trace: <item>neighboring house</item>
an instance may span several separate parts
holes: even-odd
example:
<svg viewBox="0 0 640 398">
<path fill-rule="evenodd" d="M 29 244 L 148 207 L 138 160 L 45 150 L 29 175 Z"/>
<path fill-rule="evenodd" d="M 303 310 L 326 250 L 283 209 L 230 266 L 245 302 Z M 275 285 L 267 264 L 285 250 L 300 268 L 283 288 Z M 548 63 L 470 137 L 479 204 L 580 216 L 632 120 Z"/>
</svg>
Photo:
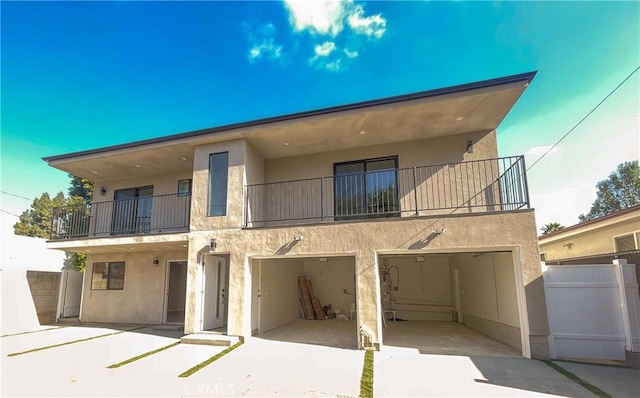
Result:
<svg viewBox="0 0 640 398">
<path fill-rule="evenodd" d="M 538 238 L 542 261 L 548 261 L 606 254 L 611 253 L 628 252 L 640 249 L 640 206 L 634 206 L 602 217 L 564 228 L 558 231 L 542 235 Z"/>
<path fill-rule="evenodd" d="M 498 158 L 495 130 L 535 76 L 533 72 L 469 84 L 248 122 L 45 158 L 52 167 L 95 181 L 95 189 L 92 206 L 56 209 L 50 246 L 64 251 L 88 253 L 81 316 L 81 321 L 148 323 L 184 323 L 185 333 L 213 330 L 244 337 L 271 330 L 300 318 L 297 275 L 309 276 L 322 303 L 352 317 L 348 333 L 359 346 L 379 347 L 399 330 L 383 325 L 394 316 L 408 321 L 394 323 L 395 328 L 425 320 L 457 321 L 520 350 L 526 356 L 547 357 L 549 333 L 533 211 L 530 207 L 523 156 Z M 306 326 L 331 334 L 324 321 L 308 321 Z"/>
</svg>

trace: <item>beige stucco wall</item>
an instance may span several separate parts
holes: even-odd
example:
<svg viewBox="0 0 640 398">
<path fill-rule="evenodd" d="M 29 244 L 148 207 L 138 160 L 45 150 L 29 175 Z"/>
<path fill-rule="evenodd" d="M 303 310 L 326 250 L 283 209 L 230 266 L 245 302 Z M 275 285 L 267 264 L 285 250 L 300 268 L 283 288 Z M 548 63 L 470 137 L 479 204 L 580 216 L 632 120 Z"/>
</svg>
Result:
<svg viewBox="0 0 640 398">
<path fill-rule="evenodd" d="M 354 259 L 338 259 L 329 257 L 324 261 L 320 261 L 315 258 L 305 260 L 303 269 L 304 275 L 311 279 L 315 293 L 319 299 L 322 306 L 331 305 L 333 310 L 339 310 L 348 317 L 350 314 L 350 304 L 355 301 L 355 297 L 344 293 L 344 288 L 350 293 L 354 293 L 355 289 L 354 276 Z"/>
<path fill-rule="evenodd" d="M 125 178 L 103 182 L 99 180 L 99 177 L 94 180 L 93 202 L 96 203 L 114 200 L 114 191 L 122 189 L 151 186 L 154 188 L 153 195 L 160 195 L 177 193 L 178 185 L 178 180 L 188 179 L 192 178 L 192 172 L 180 172 L 178 173 L 162 174 L 143 177 L 131 178 Z M 104 185 L 106 193 L 103 195 L 100 194 L 100 188 Z"/>
<path fill-rule="evenodd" d="M 170 260 L 185 260 L 188 252 L 184 251 L 132 251 L 128 253 L 90 254 L 87 257 L 87 268 L 84 274 L 84 281 L 80 320 L 84 322 L 102 322 L 152 324 L 159 324 L 163 322 L 164 312 L 166 262 Z M 124 261 L 125 265 L 124 290 L 91 290 L 91 281 L 94 262 L 117 262 Z M 152 265 L 153 257 L 159 257 L 159 266 L 154 268 Z"/>
<path fill-rule="evenodd" d="M 581 232 L 569 235 L 569 231 L 567 231 L 567 236 L 560 236 L 551 242 L 540 241 L 540 253 L 547 253 L 547 260 L 559 259 L 614 252 L 615 250 L 613 236 L 629 234 L 640 230 L 640 213 L 639 216 L 625 221 L 599 227 L 593 230 Z M 571 244 L 569 248 L 563 246 Z"/>
<path fill-rule="evenodd" d="M 372 335 L 374 344 L 382 342 L 377 254 L 468 251 L 513 250 L 522 268 L 522 275 L 526 296 L 532 353 L 536 357 L 548 357 L 547 335 L 548 328 L 544 295 L 533 211 L 452 216 L 436 218 L 432 217 L 410 218 L 391 220 L 243 230 L 235 229 L 191 232 L 189 243 L 189 270 L 187 306 L 185 332 L 196 332 L 200 315 L 197 310 L 198 282 L 201 271 L 201 254 L 208 252 L 209 240 L 215 237 L 218 241 L 217 252 L 230 254 L 230 273 L 228 333 L 232 335 L 251 336 L 251 258 L 338 255 L 355 255 L 356 289 L 358 300 L 358 323 Z M 446 232 L 439 236 L 429 238 L 432 230 L 437 228 L 446 228 Z M 295 235 L 304 235 L 304 240 L 295 244 Z"/>
<path fill-rule="evenodd" d="M 281 259 L 277 260 L 259 260 L 261 268 L 261 279 L 260 292 L 261 296 L 260 307 L 260 319 L 259 332 L 265 332 L 272 329 L 300 318 L 298 292 L 297 277 L 304 274 L 303 267 L 303 261 L 300 259 Z"/>
<path fill-rule="evenodd" d="M 194 156 L 194 164 L 190 230 L 207 230 L 233 228 L 239 228 L 242 222 L 243 212 L 243 196 L 246 170 L 245 166 L 246 140 L 234 140 L 225 142 L 201 146 L 196 148 Z M 228 152 L 228 162 L 227 211 L 225 216 L 210 217 L 207 215 L 208 211 L 209 183 L 209 154 Z"/>
</svg>

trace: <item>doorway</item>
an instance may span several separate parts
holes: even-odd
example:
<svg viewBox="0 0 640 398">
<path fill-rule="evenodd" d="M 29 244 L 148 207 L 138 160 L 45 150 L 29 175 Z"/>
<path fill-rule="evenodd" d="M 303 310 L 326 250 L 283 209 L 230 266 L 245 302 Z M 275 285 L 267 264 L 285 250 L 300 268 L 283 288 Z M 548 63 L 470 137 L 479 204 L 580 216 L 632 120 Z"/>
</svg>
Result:
<svg viewBox="0 0 640 398">
<path fill-rule="evenodd" d="M 227 258 L 221 256 L 205 255 L 204 259 L 202 273 L 202 298 L 201 331 L 225 332 L 227 318 L 228 279 L 228 265 Z"/>
<path fill-rule="evenodd" d="M 164 323 L 174 323 L 183 324 L 185 317 L 186 292 L 187 280 L 187 261 L 167 261 L 166 280 L 165 313 Z"/>
<path fill-rule="evenodd" d="M 151 218 L 153 195 L 153 186 L 132 188 L 116 190 L 114 196 L 114 211 L 112 231 L 114 235 L 123 234 L 132 234 L 144 232 L 149 232 L 151 228 Z"/>
</svg>

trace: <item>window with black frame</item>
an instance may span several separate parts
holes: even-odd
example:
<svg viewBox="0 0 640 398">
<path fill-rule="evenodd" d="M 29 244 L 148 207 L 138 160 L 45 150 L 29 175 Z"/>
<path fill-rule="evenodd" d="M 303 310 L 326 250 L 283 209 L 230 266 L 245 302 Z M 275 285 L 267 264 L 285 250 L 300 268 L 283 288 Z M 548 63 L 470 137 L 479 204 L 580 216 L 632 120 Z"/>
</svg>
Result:
<svg viewBox="0 0 640 398">
<path fill-rule="evenodd" d="M 397 157 L 390 157 L 355 161 L 334 164 L 334 189 L 335 195 L 334 199 L 335 219 L 340 220 L 371 218 L 394 217 L 399 215 L 399 209 L 397 175 Z"/>
<path fill-rule="evenodd" d="M 123 290 L 124 286 L 125 264 L 124 262 L 98 262 L 93 263 L 91 287 L 92 290 Z"/>
</svg>

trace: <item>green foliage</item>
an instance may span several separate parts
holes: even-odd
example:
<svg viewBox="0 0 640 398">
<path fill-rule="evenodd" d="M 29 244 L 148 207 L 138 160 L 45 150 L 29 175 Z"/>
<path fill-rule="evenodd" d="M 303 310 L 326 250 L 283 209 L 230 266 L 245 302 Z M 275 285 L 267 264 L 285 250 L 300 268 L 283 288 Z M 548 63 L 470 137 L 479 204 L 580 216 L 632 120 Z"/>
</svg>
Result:
<svg viewBox="0 0 640 398">
<path fill-rule="evenodd" d="M 72 267 L 82 272 L 86 269 L 86 262 L 87 258 L 86 253 L 73 253 L 70 258 L 71 263 Z"/>
<path fill-rule="evenodd" d="M 93 182 L 83 178 L 71 174 L 67 175 L 71 178 L 71 185 L 68 190 L 68 194 L 70 198 L 81 198 L 87 205 L 91 203 L 94 186 Z"/>
<path fill-rule="evenodd" d="M 30 209 L 25 211 L 20 215 L 19 220 L 14 226 L 14 231 L 16 235 L 20 235 L 43 238 L 48 238 L 52 221 L 52 208 L 65 205 L 66 200 L 64 195 L 61 191 L 52 200 L 48 193 L 44 193 L 38 198 L 34 199 Z"/>
<path fill-rule="evenodd" d="M 14 226 L 14 233 L 17 235 L 36 237 L 48 239 L 50 234 L 53 220 L 53 208 L 60 208 L 58 207 L 89 205 L 91 201 L 93 189 L 93 182 L 70 174 L 68 175 L 71 179 L 68 191 L 69 197 L 66 198 L 62 192 L 58 193 L 52 200 L 48 193 L 44 193 L 38 198 L 34 199 L 30 209 L 26 210 L 20 215 L 19 220 Z M 71 255 L 71 263 L 73 267 L 81 271 L 85 270 L 86 264 L 86 254 L 82 253 L 75 253 Z M 58 219 L 57 222 L 66 222 L 62 219 Z M 87 207 L 86 215 L 90 214 Z"/>
<path fill-rule="evenodd" d="M 549 234 L 549 233 L 558 231 L 566 227 L 560 224 L 561 223 L 554 222 L 544 225 L 544 226 L 541 230 L 543 235 Z"/>
<path fill-rule="evenodd" d="M 580 223 L 601 217 L 632 206 L 640 205 L 640 168 L 638 160 L 621 163 L 617 168 L 608 178 L 597 183 L 597 198 L 593 203 L 590 210 L 587 214 L 581 214 L 579 217 Z"/>
</svg>

